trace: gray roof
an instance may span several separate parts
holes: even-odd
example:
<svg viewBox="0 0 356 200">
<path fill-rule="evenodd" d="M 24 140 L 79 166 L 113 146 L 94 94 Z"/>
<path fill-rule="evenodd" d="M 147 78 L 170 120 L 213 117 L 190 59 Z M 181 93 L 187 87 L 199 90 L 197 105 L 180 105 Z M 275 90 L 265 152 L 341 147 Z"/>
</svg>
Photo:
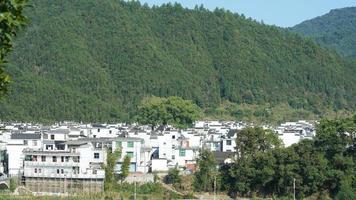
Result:
<svg viewBox="0 0 356 200">
<path fill-rule="evenodd" d="M 234 158 L 235 154 L 234 152 L 227 152 L 213 151 L 213 156 L 214 154 L 215 160 L 219 163 L 223 163 L 225 159 L 230 158 Z"/>
<path fill-rule="evenodd" d="M 15 134 L 11 134 L 11 139 L 31 139 L 35 140 L 37 139 L 41 139 L 41 134 L 33 133 L 26 133 L 28 134 L 21 133 L 17 133 Z"/>
<path fill-rule="evenodd" d="M 54 129 L 47 132 L 50 134 L 69 134 L 70 132 L 70 130 L 68 129 Z"/>
</svg>

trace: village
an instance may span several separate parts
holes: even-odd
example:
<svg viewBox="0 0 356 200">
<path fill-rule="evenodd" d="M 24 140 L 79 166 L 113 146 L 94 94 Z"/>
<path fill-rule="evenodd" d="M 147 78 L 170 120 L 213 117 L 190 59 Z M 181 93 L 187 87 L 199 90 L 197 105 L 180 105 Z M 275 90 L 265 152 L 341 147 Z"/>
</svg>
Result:
<svg viewBox="0 0 356 200">
<path fill-rule="evenodd" d="M 255 125 L 243 122 L 223 121 L 196 121 L 190 129 L 177 129 L 171 126 L 160 126 L 153 128 L 147 125 L 129 124 L 85 124 L 70 122 L 64 122 L 46 126 L 38 124 L 24 123 L 2 123 L 0 135 L 0 180 L 6 180 L 12 177 L 18 178 L 29 190 L 38 194 L 52 194 L 88 192 L 98 192 L 103 190 L 105 171 L 103 167 L 106 163 L 108 151 L 120 150 L 121 154 L 115 165 L 115 173 L 120 173 L 121 167 L 126 156 L 130 157 L 129 175 L 124 181 L 131 182 L 154 182 L 154 174 L 166 175 L 170 168 L 178 168 L 182 174 L 193 174 L 196 169 L 196 161 L 202 148 L 213 152 L 217 163 L 228 163 L 233 161 L 235 155 L 236 137 L 243 128 Z M 279 137 L 286 147 L 298 142 L 303 139 L 312 139 L 315 135 L 315 122 L 299 121 L 297 122 L 286 122 L 277 127 L 263 126 L 266 130 L 270 130 Z"/>
</svg>

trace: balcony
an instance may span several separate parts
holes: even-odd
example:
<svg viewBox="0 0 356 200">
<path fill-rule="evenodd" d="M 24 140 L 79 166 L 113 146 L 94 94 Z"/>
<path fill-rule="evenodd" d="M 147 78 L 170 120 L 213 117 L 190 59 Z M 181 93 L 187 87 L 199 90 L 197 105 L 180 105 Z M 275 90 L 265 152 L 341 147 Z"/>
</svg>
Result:
<svg viewBox="0 0 356 200">
<path fill-rule="evenodd" d="M 64 167 L 72 167 L 79 166 L 80 163 L 78 162 L 49 162 L 33 161 L 25 161 L 25 167 L 42 167 L 47 166 Z"/>
</svg>

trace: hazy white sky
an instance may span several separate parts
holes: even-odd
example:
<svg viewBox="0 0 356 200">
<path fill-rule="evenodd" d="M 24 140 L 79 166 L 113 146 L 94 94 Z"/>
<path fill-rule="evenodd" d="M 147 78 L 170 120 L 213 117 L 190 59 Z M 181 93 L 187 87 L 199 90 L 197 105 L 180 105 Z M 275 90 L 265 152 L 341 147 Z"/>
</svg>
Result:
<svg viewBox="0 0 356 200">
<path fill-rule="evenodd" d="M 259 21 L 263 20 L 267 24 L 272 24 L 284 27 L 293 26 L 305 20 L 328 13 L 332 9 L 339 8 L 356 6 L 356 0 L 139 0 L 143 3 L 147 3 L 150 5 L 159 5 L 163 3 L 173 2 L 178 2 L 187 7 L 192 8 L 196 5 L 200 5 L 202 4 L 207 8 L 212 10 L 217 7 L 224 8 L 255 19 Z"/>
</svg>

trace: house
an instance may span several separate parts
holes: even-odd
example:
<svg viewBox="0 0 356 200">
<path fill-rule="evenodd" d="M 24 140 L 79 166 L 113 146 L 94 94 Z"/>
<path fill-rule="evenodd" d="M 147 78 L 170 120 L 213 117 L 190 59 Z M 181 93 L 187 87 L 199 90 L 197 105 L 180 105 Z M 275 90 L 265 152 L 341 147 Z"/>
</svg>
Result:
<svg viewBox="0 0 356 200">
<path fill-rule="evenodd" d="M 24 160 L 23 175 L 25 186 L 33 192 L 41 194 L 42 193 L 68 193 L 91 192 L 99 192 L 103 190 L 105 172 L 102 166 L 106 161 L 106 148 L 96 148 L 91 141 L 70 141 L 65 144 L 65 148 L 60 150 L 48 150 L 44 149 L 35 150 L 27 148 L 23 150 Z"/>
<path fill-rule="evenodd" d="M 120 173 L 122 164 L 123 164 L 125 156 L 127 156 L 131 158 L 131 160 L 129 170 L 131 172 L 148 172 L 148 167 L 149 155 L 150 149 L 142 148 L 144 143 L 144 140 L 140 138 L 126 137 L 118 137 L 113 141 L 112 146 L 112 151 L 114 151 L 118 149 L 120 149 L 121 153 L 121 155 L 117 162 L 115 169 L 116 173 Z"/>
<path fill-rule="evenodd" d="M 22 152 L 25 148 L 32 149 L 36 150 L 42 148 L 42 137 L 40 133 L 25 133 L 18 132 L 11 134 L 11 138 L 8 141 L 6 146 L 6 150 L 8 159 L 8 170 L 9 176 L 18 176 L 22 174 L 23 168 L 24 154 L 23 156 Z"/>
</svg>

